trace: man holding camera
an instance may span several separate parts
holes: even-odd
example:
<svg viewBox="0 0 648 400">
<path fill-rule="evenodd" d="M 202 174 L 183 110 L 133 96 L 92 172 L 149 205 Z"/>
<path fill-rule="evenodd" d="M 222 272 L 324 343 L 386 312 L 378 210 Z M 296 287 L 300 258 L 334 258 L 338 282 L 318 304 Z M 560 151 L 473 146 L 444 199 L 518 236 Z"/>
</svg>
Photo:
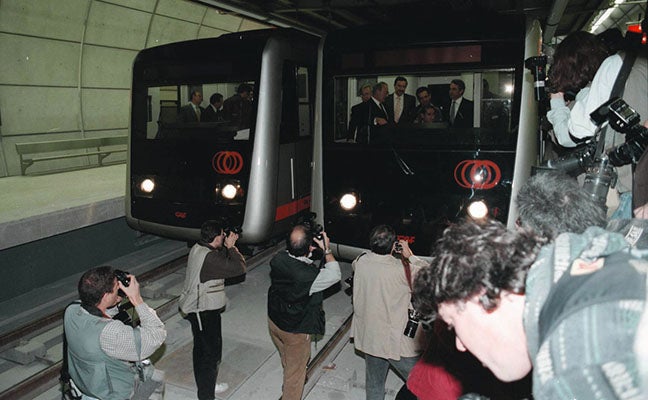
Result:
<svg viewBox="0 0 648 400">
<path fill-rule="evenodd" d="M 226 226 L 218 221 L 210 220 L 203 223 L 201 227 L 201 238 L 192 248 L 188 256 L 186 277 L 183 290 L 179 300 L 180 309 L 191 323 L 194 340 L 193 353 L 193 366 L 197 389 L 198 400 L 213 400 L 216 393 L 222 393 L 229 388 L 227 383 L 216 384 L 218 369 L 222 354 L 221 315 L 225 308 L 227 301 L 225 290 L 225 279 L 243 275 L 246 271 L 245 259 L 234 245 L 240 236 L 233 229 L 226 233 Z"/>
<path fill-rule="evenodd" d="M 155 311 L 146 304 L 141 297 L 139 283 L 133 275 L 128 274 L 125 278 L 118 280 L 114 269 L 109 266 L 102 266 L 88 271 L 81 276 L 78 286 L 80 304 L 74 303 L 66 309 L 64 319 L 64 329 L 67 346 L 67 369 L 72 380 L 84 395 L 100 399 L 116 399 L 147 398 L 156 389 L 156 385 L 142 385 L 133 364 L 149 357 L 161 346 L 167 336 L 163 322 L 157 316 Z M 140 325 L 137 329 L 111 318 L 108 310 L 122 301 L 119 290 L 123 291 L 139 315 Z"/>
<path fill-rule="evenodd" d="M 330 249 L 330 241 L 325 232 L 314 234 L 309 226 L 301 224 L 294 226 L 286 242 L 287 250 L 276 254 L 270 262 L 271 285 L 268 292 L 268 322 L 271 339 L 279 351 L 284 372 L 282 400 L 300 400 L 302 396 L 307 364 L 310 357 L 311 347 L 311 335 L 323 335 L 325 330 L 325 321 L 323 307 L 323 291 L 341 280 L 340 268 Z M 324 267 L 320 269 L 309 257 L 316 248 L 313 243 L 317 245 L 324 253 Z"/>
<path fill-rule="evenodd" d="M 365 354 L 366 374 L 366 400 L 384 399 L 386 375 L 391 364 L 404 381 L 419 357 L 421 347 L 419 341 L 418 316 L 414 313 L 411 303 L 412 281 L 419 269 L 428 263 L 414 256 L 406 240 L 396 241 L 396 233 L 391 226 L 381 225 L 374 228 L 370 234 L 370 253 L 363 253 L 351 264 L 354 270 L 353 291 L 353 303 L 354 309 L 352 332 L 356 349 Z"/>
</svg>

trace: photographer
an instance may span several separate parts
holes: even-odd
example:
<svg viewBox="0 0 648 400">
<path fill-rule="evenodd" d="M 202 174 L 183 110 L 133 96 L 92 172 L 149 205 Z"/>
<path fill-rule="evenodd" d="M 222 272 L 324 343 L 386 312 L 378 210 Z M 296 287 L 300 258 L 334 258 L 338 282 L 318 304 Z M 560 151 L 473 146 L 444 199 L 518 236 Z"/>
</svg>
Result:
<svg viewBox="0 0 648 400">
<path fill-rule="evenodd" d="M 547 118 L 552 124 L 555 137 L 558 143 L 565 147 L 574 147 L 578 145 L 572 140 L 569 129 L 570 113 L 568 106 L 571 102 L 566 100 L 565 93 L 575 94 L 575 103 L 582 102 L 588 95 L 591 82 L 601 64 L 607 55 L 606 49 L 602 42 L 593 34 L 582 31 L 577 31 L 567 36 L 558 46 L 554 55 L 554 60 L 549 73 L 551 111 L 547 111 Z"/>
<path fill-rule="evenodd" d="M 297 224 L 291 231 L 286 241 L 287 250 L 277 253 L 270 262 L 271 285 L 268 292 L 268 322 L 271 339 L 279 351 L 283 368 L 283 400 L 301 400 L 311 348 L 311 335 L 323 335 L 325 330 L 325 318 L 322 306 L 324 290 L 341 280 L 340 268 L 330 249 L 330 240 L 325 232 L 311 229 L 312 224 Z M 324 252 L 325 265 L 321 269 L 309 258 L 317 247 Z"/>
<path fill-rule="evenodd" d="M 197 388 L 198 400 L 213 400 L 216 393 L 225 392 L 229 387 L 227 383 L 216 384 L 218 369 L 222 354 L 221 315 L 227 303 L 225 291 L 225 279 L 243 275 L 246 271 L 245 260 L 235 245 L 239 235 L 235 230 L 226 229 L 223 222 L 208 220 L 201 225 L 201 240 L 191 248 L 187 263 L 187 273 L 182 293 L 179 300 L 179 307 L 191 324 L 194 339 L 193 352 L 193 367 Z"/>
<path fill-rule="evenodd" d="M 67 369 L 74 383 L 84 395 L 100 399 L 147 399 L 158 385 L 143 384 L 133 364 L 146 359 L 160 347 L 166 338 L 166 331 L 163 323 L 152 309 L 143 300 L 140 293 L 140 286 L 135 276 L 129 275 L 119 280 L 111 266 L 103 266 L 86 271 L 81 277 L 78 284 L 78 290 L 81 303 L 74 303 L 66 309 L 64 319 L 64 329 L 67 346 Z M 108 317 L 108 310 L 121 302 L 120 290 L 126 295 L 138 314 L 141 324 L 138 329 Z M 154 374 L 153 380 L 157 380 Z"/>
<path fill-rule="evenodd" d="M 352 326 L 355 348 L 365 354 L 366 376 L 366 400 L 384 399 L 385 382 L 390 364 L 405 382 L 419 356 L 421 348 L 417 315 L 411 313 L 411 290 L 412 282 L 419 269 L 428 263 L 412 254 L 407 241 L 401 240 L 397 242 L 396 233 L 392 227 L 380 224 L 371 231 L 369 241 L 371 252 L 360 255 L 352 264 L 354 270 L 353 291 L 353 300 L 354 312 Z"/>
</svg>

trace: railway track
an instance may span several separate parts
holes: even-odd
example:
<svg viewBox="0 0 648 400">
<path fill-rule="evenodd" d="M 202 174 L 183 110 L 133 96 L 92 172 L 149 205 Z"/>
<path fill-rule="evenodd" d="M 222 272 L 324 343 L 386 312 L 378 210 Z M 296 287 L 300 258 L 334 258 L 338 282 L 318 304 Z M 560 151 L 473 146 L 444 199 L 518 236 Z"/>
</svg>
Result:
<svg viewBox="0 0 648 400">
<path fill-rule="evenodd" d="M 7 333 L 0 335 L 0 351 L 4 354 L 12 349 L 32 346 L 36 343 L 42 343 L 47 347 L 26 364 L 6 361 L 0 369 L 0 375 L 5 382 L 0 393 L 0 400 L 31 399 L 57 386 L 62 362 L 62 319 L 64 311 L 64 307 L 58 310 Z M 142 285 L 142 294 L 148 304 L 155 309 L 161 319 L 165 321 L 177 314 L 177 302 L 184 276 L 183 268 L 186 264 L 186 256 L 183 256 L 137 276 Z M 314 386 L 318 378 L 316 373 L 335 356 L 348 340 L 347 332 L 350 326 L 350 316 L 327 343 L 322 347 L 309 364 L 307 373 L 308 381 L 305 390 L 305 394 Z M 280 248 L 276 245 L 257 254 L 247 260 L 248 272 L 267 261 Z M 6 367 L 13 363 L 11 368 Z"/>
</svg>

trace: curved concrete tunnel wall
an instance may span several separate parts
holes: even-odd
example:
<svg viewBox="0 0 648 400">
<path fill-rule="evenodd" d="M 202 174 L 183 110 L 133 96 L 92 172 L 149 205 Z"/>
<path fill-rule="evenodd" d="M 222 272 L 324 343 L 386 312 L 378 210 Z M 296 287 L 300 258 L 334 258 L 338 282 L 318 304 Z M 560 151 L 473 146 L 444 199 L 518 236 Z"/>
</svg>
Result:
<svg viewBox="0 0 648 400">
<path fill-rule="evenodd" d="M 218 36 L 225 33 L 264 28 L 269 26 L 235 15 L 223 13 L 211 7 L 185 0 L 1 0 L 0 6 L 0 177 L 21 174 L 20 163 L 15 144 L 50 140 L 124 135 L 128 134 L 132 61 L 139 50 L 172 42 Z M 30 173 L 81 165 L 89 162 L 83 156 L 70 159 L 37 163 L 30 167 Z M 115 160 L 124 157 L 123 153 L 110 156 Z"/>
</svg>

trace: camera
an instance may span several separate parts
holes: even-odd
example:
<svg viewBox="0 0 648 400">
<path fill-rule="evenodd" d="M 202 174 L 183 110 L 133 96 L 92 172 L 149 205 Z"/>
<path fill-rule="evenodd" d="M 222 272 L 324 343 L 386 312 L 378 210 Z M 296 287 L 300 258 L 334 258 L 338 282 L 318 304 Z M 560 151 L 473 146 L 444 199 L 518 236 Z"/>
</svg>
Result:
<svg viewBox="0 0 648 400">
<path fill-rule="evenodd" d="M 608 152 L 608 156 L 611 164 L 615 166 L 622 166 L 628 164 L 637 162 L 645 150 L 648 143 L 648 129 L 640 124 L 641 119 L 640 115 L 621 98 L 614 97 L 597 108 L 590 116 L 597 126 L 599 126 L 608 121 L 611 127 L 616 131 L 626 135 L 626 139 L 625 143 L 615 147 Z"/>
<path fill-rule="evenodd" d="M 114 275 L 124 286 L 128 287 L 130 284 L 130 280 L 129 273 L 125 271 L 119 270 L 115 269 L 117 270 L 114 270 Z"/>
<path fill-rule="evenodd" d="M 408 321 L 404 331 L 404 335 L 410 338 L 414 338 L 416 334 L 417 329 L 419 325 L 419 321 L 421 316 L 417 311 L 412 309 L 408 309 Z"/>
<path fill-rule="evenodd" d="M 322 225 L 317 223 L 315 219 L 316 219 L 316 213 L 310 211 L 307 215 L 299 219 L 297 222 L 298 226 L 300 224 L 305 226 L 309 231 L 309 232 L 314 239 L 323 240 L 323 233 L 324 229 Z"/>
<path fill-rule="evenodd" d="M 648 144 L 648 128 L 639 125 L 640 115 L 622 99 L 615 97 L 604 103 L 591 113 L 590 117 L 599 128 L 607 121 L 614 130 L 626 134 L 626 142 L 609 150 L 605 153 L 599 155 L 598 140 L 591 140 L 578 149 L 567 156 L 546 162 L 542 167 L 557 169 L 574 176 L 584 172 L 586 173 L 585 181 L 583 187 L 588 193 L 598 200 L 601 204 L 605 204 L 607 193 L 610 187 L 615 187 L 617 176 L 613 166 L 621 166 L 632 163 L 636 163 L 645 150 Z"/>
<path fill-rule="evenodd" d="M 228 237 L 230 233 L 234 233 L 239 235 L 239 237 L 242 233 L 242 228 L 241 226 L 237 226 L 231 227 L 228 226 L 223 229 L 224 234 Z"/>
</svg>

